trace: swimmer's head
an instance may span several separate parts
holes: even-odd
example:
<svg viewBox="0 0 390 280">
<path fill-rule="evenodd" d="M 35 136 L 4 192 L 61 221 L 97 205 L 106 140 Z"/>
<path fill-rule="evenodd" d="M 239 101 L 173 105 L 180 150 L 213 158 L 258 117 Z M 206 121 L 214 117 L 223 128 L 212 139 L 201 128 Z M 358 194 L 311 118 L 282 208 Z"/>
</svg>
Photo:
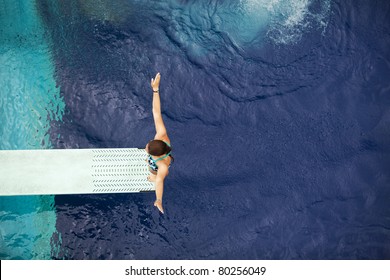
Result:
<svg viewBox="0 0 390 280">
<path fill-rule="evenodd" d="M 152 140 L 146 145 L 145 149 L 148 154 L 155 156 L 160 156 L 168 153 L 171 151 L 171 147 L 168 146 L 164 141 L 158 140 Z"/>
</svg>

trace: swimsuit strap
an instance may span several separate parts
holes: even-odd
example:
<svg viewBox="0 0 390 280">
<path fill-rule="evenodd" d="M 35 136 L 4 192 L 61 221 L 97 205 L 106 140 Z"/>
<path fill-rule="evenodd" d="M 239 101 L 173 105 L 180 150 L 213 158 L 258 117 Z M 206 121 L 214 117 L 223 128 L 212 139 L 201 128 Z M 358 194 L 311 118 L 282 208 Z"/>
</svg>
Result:
<svg viewBox="0 0 390 280">
<path fill-rule="evenodd" d="M 160 160 L 164 159 L 169 156 L 170 156 L 171 152 L 170 152 L 165 155 L 159 158 L 154 160 L 154 162 L 156 162 Z"/>
</svg>

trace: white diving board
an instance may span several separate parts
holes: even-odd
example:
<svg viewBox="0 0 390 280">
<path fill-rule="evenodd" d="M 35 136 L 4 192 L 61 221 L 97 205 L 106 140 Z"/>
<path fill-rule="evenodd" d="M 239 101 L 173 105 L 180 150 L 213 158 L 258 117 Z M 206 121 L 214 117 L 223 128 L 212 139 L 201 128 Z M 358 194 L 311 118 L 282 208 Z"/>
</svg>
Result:
<svg viewBox="0 0 390 280">
<path fill-rule="evenodd" d="M 23 195 L 44 195 L 77 194 L 121 193 L 151 191 L 155 190 L 155 185 L 147 180 L 149 173 L 146 161 L 147 154 L 144 149 L 127 148 L 125 149 L 68 149 L 26 150 L 0 150 L 0 196 Z"/>
</svg>

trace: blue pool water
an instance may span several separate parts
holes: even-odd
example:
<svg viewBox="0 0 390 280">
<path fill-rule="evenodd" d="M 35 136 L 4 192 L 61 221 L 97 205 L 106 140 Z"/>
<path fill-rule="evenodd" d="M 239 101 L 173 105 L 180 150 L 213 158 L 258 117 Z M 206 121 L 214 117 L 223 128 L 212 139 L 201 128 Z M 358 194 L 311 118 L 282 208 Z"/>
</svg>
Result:
<svg viewBox="0 0 390 280">
<path fill-rule="evenodd" d="M 194 1 L 185 0 L 143 1 L 139 0 L 93 1 L 5 0 L 0 5 L 0 149 L 143 147 L 154 135 L 149 81 L 158 71 L 162 73 L 161 92 L 163 115 L 173 145 L 175 161 L 165 185 L 164 202 L 166 214 L 162 216 L 153 206 L 154 194 L 85 195 L 0 198 L 0 259 L 348 259 L 390 259 L 390 253 L 390 74 L 390 24 L 388 20 L 390 5 L 389 1 L 287 0 Z"/>
</svg>

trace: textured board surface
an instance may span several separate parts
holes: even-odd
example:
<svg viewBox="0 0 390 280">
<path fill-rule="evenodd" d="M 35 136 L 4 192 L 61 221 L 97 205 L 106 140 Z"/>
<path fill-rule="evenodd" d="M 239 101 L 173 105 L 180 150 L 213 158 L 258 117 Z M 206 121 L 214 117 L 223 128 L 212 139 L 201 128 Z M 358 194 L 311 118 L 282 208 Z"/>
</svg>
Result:
<svg viewBox="0 0 390 280">
<path fill-rule="evenodd" d="M 33 195 L 56 194 L 120 193 L 131 192 L 154 191 L 154 184 L 146 180 L 149 173 L 145 159 L 147 155 L 144 149 L 131 148 L 129 149 L 75 149 L 53 150 L 26 150 L 0 151 L 0 195 Z"/>
</svg>

